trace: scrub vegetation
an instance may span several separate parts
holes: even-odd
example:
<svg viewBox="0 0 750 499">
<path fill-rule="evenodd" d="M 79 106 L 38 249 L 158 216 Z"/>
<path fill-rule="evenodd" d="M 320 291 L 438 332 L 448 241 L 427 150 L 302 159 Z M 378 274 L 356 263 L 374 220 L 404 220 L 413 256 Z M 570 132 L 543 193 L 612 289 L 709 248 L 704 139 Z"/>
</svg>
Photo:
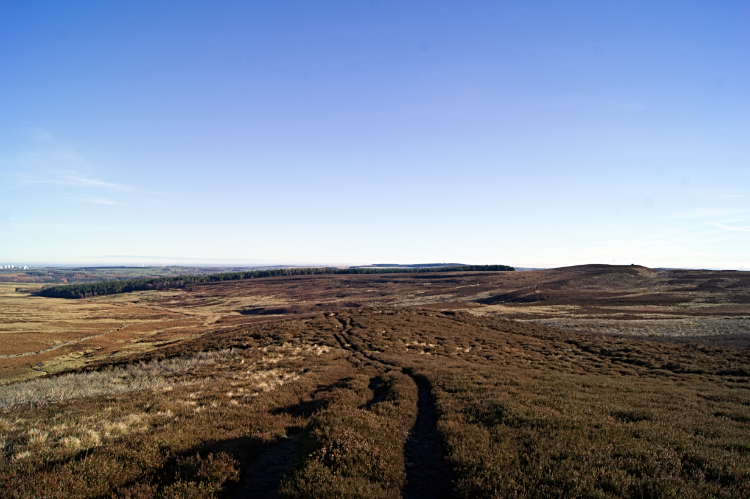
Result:
<svg viewBox="0 0 750 499">
<path fill-rule="evenodd" d="M 218 359 L 223 359 L 234 352 L 226 351 L 201 352 L 193 356 L 143 362 L 79 374 L 69 373 L 58 377 L 40 378 L 24 383 L 18 383 L 5 387 L 0 393 L 0 409 L 8 409 L 25 405 L 41 406 L 96 395 L 108 395 L 119 394 L 147 389 L 166 388 L 180 382 L 180 374 L 214 362 Z"/>
<path fill-rule="evenodd" d="M 375 306 L 237 326 L 111 361 L 101 360 L 66 374 L 0 387 L 5 406 L 0 413 L 0 488 L 10 497 L 270 497 L 426 497 L 412 485 L 429 479 L 441 486 L 440 497 L 588 497 L 592 498 L 747 497 L 750 491 L 750 351 L 569 332 L 537 324 L 448 310 Z M 129 391 L 121 388 L 128 377 L 137 381 Z M 49 396 L 57 390 L 67 394 L 58 401 Z M 439 478 L 429 471 L 442 466 Z"/>
<path fill-rule="evenodd" d="M 567 268 L 519 272 L 492 271 L 290 275 L 191 283 L 180 289 L 145 290 L 72 300 L 47 298 L 30 294 L 41 285 L 0 284 L 0 383 L 42 376 L 106 359 L 112 361 L 136 352 L 157 348 L 168 343 L 245 325 L 359 307 L 386 306 L 428 307 L 437 310 L 465 310 L 477 315 L 502 317 L 548 325 L 570 331 L 599 333 L 687 343 L 696 341 L 713 346 L 744 348 L 750 347 L 750 272 L 659 270 L 636 266 L 587 265 Z"/>
</svg>

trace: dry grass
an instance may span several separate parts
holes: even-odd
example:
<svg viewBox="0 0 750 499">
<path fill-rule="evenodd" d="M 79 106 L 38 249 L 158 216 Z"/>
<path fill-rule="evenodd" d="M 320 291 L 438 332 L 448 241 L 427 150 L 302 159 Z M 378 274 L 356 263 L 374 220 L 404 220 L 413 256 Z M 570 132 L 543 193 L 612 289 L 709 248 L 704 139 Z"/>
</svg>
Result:
<svg viewBox="0 0 750 499">
<path fill-rule="evenodd" d="M 186 383 L 185 378 L 179 378 L 179 374 L 222 360 L 234 353 L 228 349 L 214 352 L 202 352 L 191 357 L 145 362 L 106 370 L 83 373 L 72 373 L 48 378 L 36 379 L 22 383 L 0 386 L 0 410 L 10 409 L 23 405 L 40 406 L 98 395 L 117 395 L 129 392 L 150 389 L 154 390 L 163 389 L 181 383 Z"/>
<path fill-rule="evenodd" d="M 135 307 L 122 307 L 107 304 L 44 298 L 14 292 L 15 287 L 1 286 L 0 291 L 0 314 L 3 318 L 0 331 L 0 383 L 31 378 L 86 364 L 90 361 L 115 355 L 125 355 L 142 347 L 141 341 L 153 341 L 154 334 L 168 332 L 167 337 L 159 340 L 167 341 L 183 334 L 182 330 L 200 322 L 169 311 Z"/>
<path fill-rule="evenodd" d="M 530 272 L 478 272 L 425 275 L 361 275 L 280 277 L 193 285 L 186 290 L 144 291 L 78 301 L 47 299 L 12 292 L 19 284 L 0 283 L 0 313 L 5 319 L 0 327 L 0 356 L 35 351 L 73 341 L 54 351 L 26 357 L 0 358 L 0 383 L 34 377 L 155 348 L 169 342 L 244 325 L 319 312 L 333 312 L 351 307 L 392 305 L 429 307 L 437 310 L 465 308 L 473 313 L 539 322 L 570 330 L 684 341 L 698 338 L 707 345 L 747 347 L 748 343 L 750 278 L 743 272 L 684 271 L 661 272 L 641 267 L 592 265 Z M 83 337 L 108 331 L 104 336 L 82 341 Z"/>
<path fill-rule="evenodd" d="M 35 291 L 42 288 L 45 284 L 33 283 L 1 282 L 0 282 L 0 298 L 21 298 L 29 296 L 31 292 Z"/>
<path fill-rule="evenodd" d="M 102 360 L 56 382 L 80 387 L 76 398 L 49 404 L 55 378 L 6 387 L 21 391 L 45 380 L 51 388 L 28 389 L 35 395 L 0 412 L 0 487 L 11 497 L 226 497 L 240 490 L 257 463 L 283 443 L 296 438 L 300 446 L 281 484 L 281 497 L 398 497 L 410 475 L 402 451 L 417 414 L 417 391 L 412 374 L 428 381 L 437 406 L 438 426 L 457 497 L 589 497 L 593 498 L 742 497 L 750 496 L 750 352 L 578 334 L 527 323 L 461 313 L 391 308 L 363 309 L 291 320 L 247 325 L 140 353 L 113 365 Z M 99 379 L 104 393 L 81 396 Z M 165 381 L 148 386 L 148 373 Z"/>
<path fill-rule="evenodd" d="M 311 369 L 305 366 L 312 359 L 326 358 L 324 363 L 333 365 L 341 354 L 331 349 L 302 348 L 279 344 L 213 354 L 214 361 L 200 365 L 194 358 L 185 380 L 168 386 L 106 395 L 96 395 L 34 408 L 27 405 L 4 411 L 0 423 L 3 445 L 0 461 L 0 477 L 13 497 L 47 496 L 90 497 L 113 494 L 124 497 L 174 497 L 181 496 L 214 497 L 224 486 L 237 482 L 241 467 L 258 458 L 278 439 L 299 426 L 298 419 L 286 413 L 274 414 L 278 407 L 296 406 L 319 382 L 333 382 L 332 366 Z M 171 373 L 187 365 L 183 358 L 145 364 L 145 369 L 164 374 L 165 367 Z M 90 380 L 88 372 L 71 376 L 80 380 Z M 141 366 L 133 366 L 135 379 L 144 371 Z M 38 478 L 31 481 L 26 478 L 30 473 Z"/>
</svg>

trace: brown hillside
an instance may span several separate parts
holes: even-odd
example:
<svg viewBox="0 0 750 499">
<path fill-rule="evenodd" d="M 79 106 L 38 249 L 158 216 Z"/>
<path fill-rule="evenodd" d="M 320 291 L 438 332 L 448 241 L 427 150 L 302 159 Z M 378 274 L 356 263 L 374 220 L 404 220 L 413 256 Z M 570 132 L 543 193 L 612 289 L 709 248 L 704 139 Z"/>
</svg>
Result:
<svg viewBox="0 0 750 499">
<path fill-rule="evenodd" d="M 610 498 L 675 497 L 746 497 L 750 491 L 750 390 L 750 352 L 567 332 L 535 324 L 461 312 L 412 308 L 364 307 L 353 310 L 234 327 L 137 355 L 119 367 L 99 365 L 98 370 L 0 387 L 3 452 L 0 456 L 0 487 L 11 497 L 242 497 L 254 492 L 263 497 L 606 497 Z"/>
</svg>

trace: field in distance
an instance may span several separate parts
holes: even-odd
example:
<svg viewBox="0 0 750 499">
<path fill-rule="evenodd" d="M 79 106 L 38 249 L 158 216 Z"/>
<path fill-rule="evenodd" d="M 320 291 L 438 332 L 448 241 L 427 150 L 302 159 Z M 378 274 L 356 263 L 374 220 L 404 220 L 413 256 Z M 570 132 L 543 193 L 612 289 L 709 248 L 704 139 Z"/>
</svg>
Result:
<svg viewBox="0 0 750 499">
<path fill-rule="evenodd" d="M 461 272 L 413 274 L 290 276 L 195 284 L 179 290 L 143 291 L 78 300 L 43 298 L 13 291 L 39 285 L 1 284 L 0 313 L 4 318 L 0 331 L 3 340 L 0 352 L 0 382 L 34 377 L 107 359 L 114 359 L 187 338 L 192 338 L 241 325 L 361 307 L 389 305 L 467 311 L 475 315 L 496 316 L 549 325 L 568 330 L 686 342 L 699 341 L 708 345 L 746 347 L 750 344 L 750 273 L 727 271 L 659 271 L 637 266 L 592 265 L 526 272 Z"/>
<path fill-rule="evenodd" d="M 203 322 L 191 315 L 147 308 L 85 301 L 70 301 L 42 298 L 28 294 L 36 285 L 23 284 L 24 291 L 18 293 L 18 283 L 0 283 L 0 383 L 45 375 L 85 364 L 93 359 L 123 356 L 139 350 L 152 348 L 165 342 L 157 334 L 174 330 L 187 331 Z M 169 341 L 181 337 L 179 332 L 169 336 Z"/>
</svg>

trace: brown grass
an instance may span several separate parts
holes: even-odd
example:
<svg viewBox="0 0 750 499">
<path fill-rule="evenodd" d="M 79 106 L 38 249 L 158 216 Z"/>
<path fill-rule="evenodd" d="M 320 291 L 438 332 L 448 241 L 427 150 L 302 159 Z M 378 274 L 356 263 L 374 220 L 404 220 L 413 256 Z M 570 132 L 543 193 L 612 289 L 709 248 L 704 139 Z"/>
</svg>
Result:
<svg viewBox="0 0 750 499">
<path fill-rule="evenodd" d="M 19 383 L 0 387 L 0 410 L 10 409 L 25 405 L 40 406 L 98 395 L 116 395 L 148 389 L 155 390 L 164 389 L 186 381 L 178 375 L 215 362 L 233 354 L 231 350 L 209 352 L 202 352 L 193 356 L 139 363 L 105 370 L 76 374 L 72 373 L 60 376 L 32 380 L 24 383 Z"/>
<path fill-rule="evenodd" d="M 111 331 L 104 336 L 70 344 L 53 352 L 19 358 L 0 358 L 0 382 L 29 378 L 154 348 L 169 342 L 241 326 L 319 312 L 332 312 L 352 307 L 389 305 L 427 307 L 437 310 L 466 309 L 479 316 L 491 315 L 541 323 L 568 330 L 686 342 L 697 340 L 709 345 L 745 348 L 750 345 L 748 330 L 750 279 L 747 272 L 681 271 L 658 271 L 641 267 L 592 265 L 530 272 L 478 272 L 438 274 L 299 276 L 230 281 L 192 285 L 185 290 L 145 291 L 78 301 L 47 299 L 14 292 L 17 283 L 0 283 L 0 313 L 5 319 L 0 327 L 0 355 L 32 352 L 99 332 Z M 127 323 L 126 329 L 110 330 Z"/>
<path fill-rule="evenodd" d="M 402 449 L 417 415 L 416 386 L 411 376 L 420 376 L 430 384 L 439 415 L 437 425 L 457 497 L 746 497 L 750 491 L 750 352 L 569 333 L 537 325 L 461 313 L 379 307 L 279 322 L 244 326 L 149 351 L 119 361 L 120 367 L 101 362 L 73 374 L 3 388 L 33 387 L 41 381 L 82 388 L 62 402 L 32 408 L 31 403 L 52 402 L 46 395 L 19 401 L 1 413 L 0 486 L 13 497 L 63 496 L 68 497 L 223 497 L 240 490 L 263 457 L 291 438 L 300 443 L 280 486 L 281 497 L 400 497 L 408 477 Z M 137 375 L 150 372 L 164 380 L 155 385 L 112 382 L 113 373 Z M 111 392 L 85 396 L 95 379 L 107 379 Z M 200 352 L 215 360 L 184 370 L 178 367 L 201 358 Z"/>
<path fill-rule="evenodd" d="M 280 492 L 280 498 L 313 497 L 330 498 L 350 496 L 379 498 L 400 497 L 406 478 L 403 450 L 405 439 L 416 418 L 416 387 L 410 376 L 391 370 L 374 377 L 378 371 L 364 366 L 357 375 L 345 378 L 331 387 L 325 398 L 326 406 L 311 419 L 301 450 L 302 459 L 297 468 L 285 481 Z M 376 387 L 377 393 L 373 392 L 372 386 Z"/>
<path fill-rule="evenodd" d="M 122 307 L 106 304 L 36 297 L 8 290 L 6 285 L 5 293 L 0 293 L 0 314 L 3 318 L 0 328 L 0 382 L 31 378 L 85 364 L 94 359 L 126 354 L 139 347 L 138 342 L 151 341 L 158 333 L 177 332 L 176 336 L 183 336 L 182 330 L 202 323 L 168 311 L 133 307 Z M 168 341 L 173 338 L 168 334 L 156 341 Z M 38 352 L 32 355 L 20 355 Z"/>
<path fill-rule="evenodd" d="M 132 324 L 122 330 L 38 356 L 3 359 L 6 379 L 13 368 L 26 377 L 30 365 L 67 373 L 0 387 L 0 488 L 11 497 L 223 497 L 246 493 L 274 456 L 289 460 L 274 465 L 274 484 L 283 497 L 392 497 L 415 492 L 405 485 L 420 467 L 436 465 L 434 460 L 405 463 L 404 448 L 414 444 L 408 435 L 418 413 L 416 379 L 428 384 L 437 409 L 435 428 L 456 497 L 750 497 L 750 351 L 663 343 L 611 336 L 617 334 L 676 336 L 692 323 L 683 339 L 698 338 L 715 329 L 723 339 L 745 329 L 747 308 L 740 299 L 745 281 L 731 273 L 718 280 L 700 273 L 666 274 L 639 268 L 609 269 L 591 268 L 496 275 L 392 276 L 348 276 L 276 279 L 198 286 L 189 291 L 136 293 L 77 302 L 0 296 L 0 310 L 14 310 L 15 338 L 24 338 L 35 319 L 48 333 L 69 334 L 75 325 Z M 432 309 L 383 307 L 377 303 L 429 304 Z M 283 308 L 292 321 L 265 314 Z M 346 303 L 372 306 L 342 311 Z M 544 321 L 581 333 L 538 325 Z"/>
</svg>

